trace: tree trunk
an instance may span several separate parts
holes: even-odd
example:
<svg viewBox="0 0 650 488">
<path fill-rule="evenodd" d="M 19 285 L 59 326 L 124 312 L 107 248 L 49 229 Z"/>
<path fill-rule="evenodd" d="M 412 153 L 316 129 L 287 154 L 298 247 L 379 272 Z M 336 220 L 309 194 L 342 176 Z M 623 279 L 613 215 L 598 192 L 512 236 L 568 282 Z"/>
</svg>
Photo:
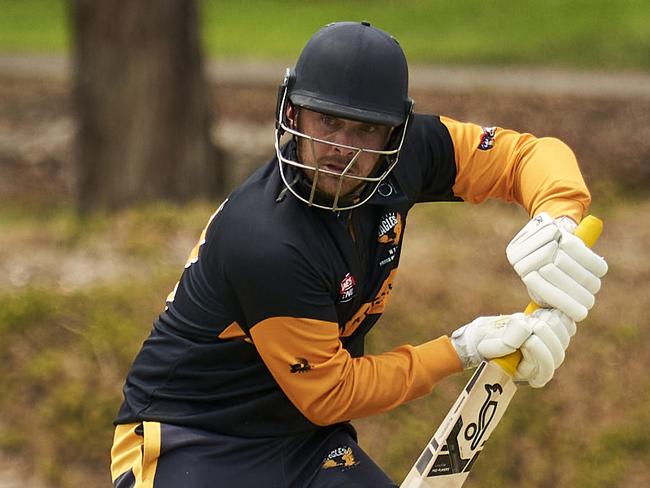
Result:
<svg viewBox="0 0 650 488">
<path fill-rule="evenodd" d="M 219 193 L 222 177 L 216 150 L 209 138 L 210 116 L 206 86 L 203 75 L 197 11 L 195 2 L 187 0 L 72 0 L 72 18 L 75 48 L 75 97 L 79 118 L 78 153 L 78 172 L 79 203 L 82 211 L 111 210 L 142 201 L 161 200 L 184 201 L 197 196 L 213 197 Z"/>
</svg>

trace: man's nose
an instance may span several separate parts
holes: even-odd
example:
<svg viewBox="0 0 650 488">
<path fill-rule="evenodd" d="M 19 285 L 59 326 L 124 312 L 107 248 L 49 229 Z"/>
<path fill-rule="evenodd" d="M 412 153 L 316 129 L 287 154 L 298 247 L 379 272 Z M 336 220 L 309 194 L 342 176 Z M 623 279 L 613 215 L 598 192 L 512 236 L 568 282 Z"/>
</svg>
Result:
<svg viewBox="0 0 650 488">
<path fill-rule="evenodd" d="M 338 145 L 334 146 L 334 151 L 343 156 L 352 156 L 356 151 L 352 148 L 357 147 L 357 142 L 353 133 L 353 131 L 345 130 L 339 130 L 335 136 L 331 141 Z"/>
</svg>

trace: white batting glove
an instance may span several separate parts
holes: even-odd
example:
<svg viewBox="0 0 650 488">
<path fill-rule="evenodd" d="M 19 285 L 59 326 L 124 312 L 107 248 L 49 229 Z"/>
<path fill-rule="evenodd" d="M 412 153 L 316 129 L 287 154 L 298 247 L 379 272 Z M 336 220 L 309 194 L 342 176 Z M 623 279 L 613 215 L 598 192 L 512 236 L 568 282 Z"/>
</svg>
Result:
<svg viewBox="0 0 650 488">
<path fill-rule="evenodd" d="M 562 363 L 571 337 L 575 334 L 576 328 L 575 323 L 568 317 L 557 310 L 541 309 L 528 316 L 522 313 L 498 316 L 480 317 L 452 332 L 451 341 L 465 369 L 476 367 L 480 362 L 504 356 L 517 350 L 521 350 L 523 358 L 517 369 L 514 379 L 520 382 L 526 382 L 535 387 L 544 386 L 553 376 L 554 372 Z"/>
<path fill-rule="evenodd" d="M 506 249 L 507 258 L 526 286 L 530 296 L 539 306 L 559 309 L 575 321 L 584 320 L 595 301 L 595 295 L 601 287 L 601 279 L 606 273 L 608 268 L 605 260 L 589 249 L 577 236 L 573 235 L 576 225 L 571 219 L 565 217 L 554 220 L 546 213 L 541 213 L 534 218 L 515 236 Z"/>
<path fill-rule="evenodd" d="M 564 362 L 565 352 L 576 330 L 576 324 L 570 317 L 555 309 L 539 309 L 529 316 L 536 321 L 531 336 L 526 340 L 520 349 L 522 353 L 522 359 L 518 366 L 514 377 L 515 381 L 524 382 L 535 388 L 542 387 L 551 380 L 556 369 Z"/>
<path fill-rule="evenodd" d="M 510 315 L 480 317 L 454 331 L 451 336 L 451 341 L 465 369 L 474 368 L 483 361 L 507 355 L 520 348 L 533 332 L 536 320 L 522 313 L 517 313 Z"/>
</svg>

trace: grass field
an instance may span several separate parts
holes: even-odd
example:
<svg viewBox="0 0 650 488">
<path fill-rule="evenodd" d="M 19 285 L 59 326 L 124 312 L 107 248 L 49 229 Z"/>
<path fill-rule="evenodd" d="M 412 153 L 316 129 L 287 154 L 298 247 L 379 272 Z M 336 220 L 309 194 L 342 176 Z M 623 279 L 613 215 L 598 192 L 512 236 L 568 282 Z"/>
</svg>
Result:
<svg viewBox="0 0 650 488">
<path fill-rule="evenodd" d="M 187 254 L 215 204 L 198 203 L 188 206 L 158 205 L 129 209 L 103 219 L 79 219 L 72 211 L 56 210 L 45 216 L 0 212 L 0 254 L 12 263 L 0 262 L 10 272 L 0 284 L 0 389 L 11 395 L 0 395 L 0 450 L 33 460 L 33 468 L 56 486 L 108 486 L 106 466 L 112 433 L 111 423 L 120 402 L 123 377 L 181 271 Z M 609 259 L 610 271 L 593 313 L 580 326 L 564 365 L 550 384 L 542 390 L 522 389 L 476 466 L 467 487 L 574 488 L 632 487 L 649 486 L 650 438 L 648 434 L 650 387 L 647 371 L 650 343 L 643 305 L 647 303 L 649 260 L 641 247 L 650 240 L 650 229 L 635 225 L 637 216 L 650 213 L 650 201 L 629 201 L 592 209 L 605 220 L 605 230 L 597 249 Z M 369 353 L 380 353 L 405 343 L 416 344 L 448 332 L 479 315 L 515 312 L 527 302 L 526 293 L 506 261 L 502 249 L 525 219 L 524 213 L 513 206 L 491 203 L 476 207 L 466 204 L 419 205 L 410 217 L 401 266 L 388 310 L 368 338 Z M 397 480 L 402 478 L 467 380 L 467 373 L 444 380 L 431 395 L 385 414 L 355 422 L 364 448 Z M 20 285 L 19 267 L 26 268 L 49 254 L 48 269 Z"/>
<path fill-rule="evenodd" d="M 214 1 L 202 0 L 201 5 L 204 43 L 208 54 L 215 57 L 294 58 L 311 34 L 322 25 L 335 20 L 367 20 L 395 35 L 401 42 L 410 60 L 425 63 L 519 64 L 608 69 L 650 69 L 650 2 L 642 0 L 549 0 L 529 2 L 466 0 L 447 1 L 443 0 L 359 0 L 352 2 L 344 0 L 316 1 L 284 0 Z M 62 52 L 69 44 L 66 0 L 0 0 L 0 51 L 23 52 Z"/>
</svg>

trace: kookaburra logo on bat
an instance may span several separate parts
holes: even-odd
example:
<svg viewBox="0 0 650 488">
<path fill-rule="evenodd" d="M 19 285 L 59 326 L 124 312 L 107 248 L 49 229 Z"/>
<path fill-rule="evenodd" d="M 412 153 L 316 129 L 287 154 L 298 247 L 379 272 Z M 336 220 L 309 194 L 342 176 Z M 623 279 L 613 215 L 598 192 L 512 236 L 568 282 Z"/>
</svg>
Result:
<svg viewBox="0 0 650 488">
<path fill-rule="evenodd" d="M 488 428 L 496 412 L 500 395 L 503 393 L 503 387 L 498 383 L 493 384 L 488 384 L 484 385 L 487 395 L 485 400 L 479 411 L 477 422 L 473 422 L 467 425 L 464 434 L 466 440 L 471 442 L 471 449 L 474 450 L 478 447 L 480 442 Z"/>
</svg>

